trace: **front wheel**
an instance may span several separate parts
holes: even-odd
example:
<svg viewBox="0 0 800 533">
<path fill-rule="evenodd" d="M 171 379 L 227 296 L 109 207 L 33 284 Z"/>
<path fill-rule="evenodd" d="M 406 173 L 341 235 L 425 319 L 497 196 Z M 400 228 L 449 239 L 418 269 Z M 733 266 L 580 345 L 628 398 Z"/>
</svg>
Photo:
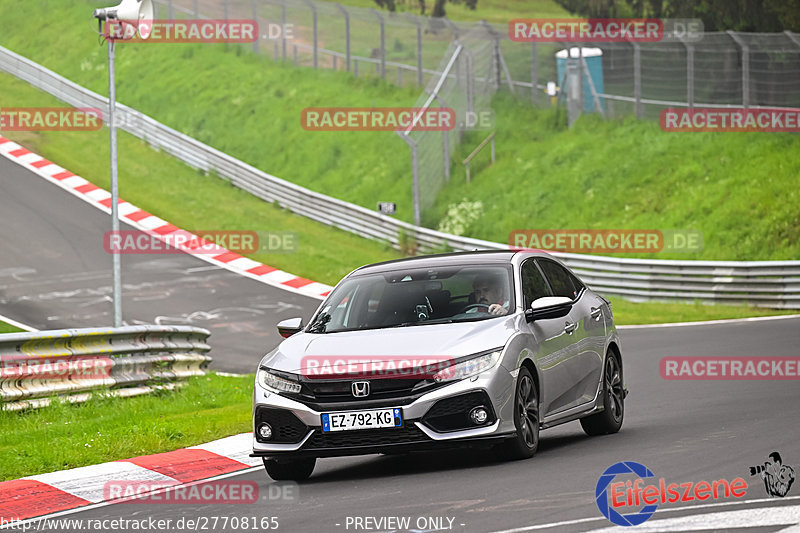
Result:
<svg viewBox="0 0 800 533">
<path fill-rule="evenodd" d="M 621 365 L 615 354 L 611 352 L 607 355 L 604 376 L 603 399 L 604 410 L 596 414 L 580 419 L 581 425 L 587 435 L 594 436 L 615 433 L 619 431 L 622 425 L 624 414 L 624 401 L 625 393 L 623 389 Z"/>
<path fill-rule="evenodd" d="M 288 480 L 297 481 L 304 481 L 310 477 L 314 469 L 316 458 L 287 460 L 279 462 L 273 459 L 268 459 L 264 458 L 263 461 L 265 469 L 268 474 L 273 480 L 280 481 Z"/>
<path fill-rule="evenodd" d="M 500 451 L 503 458 L 511 460 L 525 459 L 533 456 L 538 448 L 539 438 L 539 404 L 537 387 L 529 370 L 521 366 L 518 376 L 514 404 L 514 421 L 516 429 L 515 436 L 502 444 Z"/>
</svg>

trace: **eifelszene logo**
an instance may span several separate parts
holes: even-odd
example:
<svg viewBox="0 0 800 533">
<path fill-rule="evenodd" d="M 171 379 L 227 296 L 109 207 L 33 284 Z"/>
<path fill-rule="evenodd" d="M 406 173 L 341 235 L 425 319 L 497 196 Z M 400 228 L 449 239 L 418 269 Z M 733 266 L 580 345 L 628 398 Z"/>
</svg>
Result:
<svg viewBox="0 0 800 533">
<path fill-rule="evenodd" d="M 721 479 L 711 482 L 706 481 L 675 483 L 667 483 L 664 478 L 658 478 L 657 484 L 645 485 L 644 479 L 655 477 L 654 473 L 644 465 L 630 461 L 616 463 L 605 470 L 598 480 L 596 487 L 596 502 L 601 513 L 613 523 L 622 526 L 634 526 L 643 523 L 653 515 L 660 504 L 668 503 L 700 501 L 732 497 L 742 498 L 746 495 L 748 484 L 741 476 L 731 481 Z M 613 482 L 617 476 L 634 476 L 633 480 Z M 629 510 L 634 512 L 623 513 Z"/>
</svg>

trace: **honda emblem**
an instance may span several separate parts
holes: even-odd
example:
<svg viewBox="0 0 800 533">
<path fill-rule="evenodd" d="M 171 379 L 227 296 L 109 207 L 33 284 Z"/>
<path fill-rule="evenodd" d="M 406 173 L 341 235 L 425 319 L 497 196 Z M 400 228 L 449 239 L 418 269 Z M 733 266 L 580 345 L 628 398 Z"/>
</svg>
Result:
<svg viewBox="0 0 800 533">
<path fill-rule="evenodd" d="M 370 393 L 370 383 L 367 381 L 354 381 L 351 385 L 351 390 L 354 397 L 367 397 Z"/>
</svg>

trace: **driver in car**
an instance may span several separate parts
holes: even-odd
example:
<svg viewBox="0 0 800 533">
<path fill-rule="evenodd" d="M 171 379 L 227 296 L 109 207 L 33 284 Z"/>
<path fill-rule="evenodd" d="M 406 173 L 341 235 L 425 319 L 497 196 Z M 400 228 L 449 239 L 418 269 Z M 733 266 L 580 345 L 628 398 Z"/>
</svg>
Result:
<svg viewBox="0 0 800 533">
<path fill-rule="evenodd" d="M 486 275 L 479 275 L 473 283 L 473 293 L 476 304 L 483 304 L 488 308 L 487 313 L 494 315 L 504 315 L 508 313 L 509 300 L 505 297 L 501 281 L 495 277 Z"/>
</svg>

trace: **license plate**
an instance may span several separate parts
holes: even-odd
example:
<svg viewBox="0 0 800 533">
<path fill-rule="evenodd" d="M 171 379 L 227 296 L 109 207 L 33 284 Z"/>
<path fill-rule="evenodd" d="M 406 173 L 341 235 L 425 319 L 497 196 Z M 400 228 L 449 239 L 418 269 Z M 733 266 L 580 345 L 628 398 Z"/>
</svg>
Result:
<svg viewBox="0 0 800 533">
<path fill-rule="evenodd" d="M 324 432 L 328 432 L 367 429 L 393 428 L 402 426 L 402 410 L 398 408 L 392 408 L 388 409 L 366 410 L 359 411 L 330 413 L 325 413 L 321 415 L 322 427 Z"/>
</svg>

